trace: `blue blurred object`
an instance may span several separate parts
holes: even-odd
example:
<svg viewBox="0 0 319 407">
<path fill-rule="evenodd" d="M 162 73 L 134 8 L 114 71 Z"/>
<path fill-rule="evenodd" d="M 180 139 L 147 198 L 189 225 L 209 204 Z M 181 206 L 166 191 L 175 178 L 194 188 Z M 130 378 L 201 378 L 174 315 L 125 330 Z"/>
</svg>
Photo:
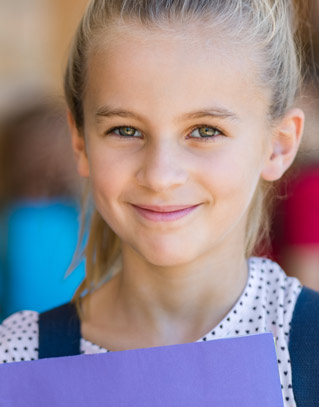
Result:
<svg viewBox="0 0 319 407">
<path fill-rule="evenodd" d="M 34 310 L 40 312 L 70 300 L 79 284 L 83 280 L 85 272 L 83 262 L 77 266 L 71 274 L 66 277 L 67 272 L 71 264 L 76 246 L 79 231 L 78 210 L 75 204 L 66 201 L 39 200 L 41 201 L 24 201 L 16 203 L 7 210 L 2 216 L 2 233 L 3 241 L 1 246 L 2 258 L 0 269 L 1 276 L 0 285 L 1 304 L 1 319 L 19 310 Z"/>
</svg>

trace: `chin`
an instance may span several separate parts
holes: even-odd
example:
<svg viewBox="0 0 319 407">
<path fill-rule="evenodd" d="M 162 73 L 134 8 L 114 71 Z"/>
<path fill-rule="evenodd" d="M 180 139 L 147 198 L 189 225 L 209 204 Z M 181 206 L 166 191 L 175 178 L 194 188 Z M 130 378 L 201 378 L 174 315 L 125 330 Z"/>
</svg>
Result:
<svg viewBox="0 0 319 407">
<path fill-rule="evenodd" d="M 140 248 L 137 250 L 142 257 L 149 263 L 155 266 L 162 267 L 169 267 L 180 266 L 192 262 L 196 256 L 192 251 L 178 245 L 174 245 L 154 245 L 146 247 Z"/>
</svg>

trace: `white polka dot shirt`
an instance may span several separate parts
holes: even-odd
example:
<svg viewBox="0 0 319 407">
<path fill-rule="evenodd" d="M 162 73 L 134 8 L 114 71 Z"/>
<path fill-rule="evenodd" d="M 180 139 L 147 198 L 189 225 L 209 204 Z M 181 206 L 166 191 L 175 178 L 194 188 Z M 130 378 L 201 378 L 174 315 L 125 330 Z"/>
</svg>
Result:
<svg viewBox="0 0 319 407">
<path fill-rule="evenodd" d="M 220 338 L 232 337 L 269 332 L 273 333 L 276 343 L 278 365 L 284 402 L 284 407 L 296 407 L 292 386 L 292 377 L 290 359 L 288 347 L 291 321 L 295 305 L 302 288 L 298 280 L 287 276 L 277 264 L 267 259 L 257 258 L 249 258 L 249 274 L 245 289 L 234 306 L 218 325 L 212 328 L 204 337 L 200 338 L 198 342 L 213 340 Z M 38 313 L 33 311 L 22 311 L 9 316 L 0 326 L 0 363 L 34 360 L 38 359 Z M 89 354 L 109 352 L 110 351 L 81 338 L 80 349 L 82 354 Z"/>
</svg>

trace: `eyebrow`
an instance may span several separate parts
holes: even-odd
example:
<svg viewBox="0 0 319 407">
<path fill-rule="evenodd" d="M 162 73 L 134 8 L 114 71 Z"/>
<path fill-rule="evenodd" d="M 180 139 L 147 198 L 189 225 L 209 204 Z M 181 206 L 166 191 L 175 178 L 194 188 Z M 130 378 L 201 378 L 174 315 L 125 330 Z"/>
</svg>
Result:
<svg viewBox="0 0 319 407">
<path fill-rule="evenodd" d="M 142 117 L 135 113 L 116 108 L 112 108 L 106 105 L 105 105 L 101 107 L 96 111 L 95 116 L 100 117 L 104 117 L 108 118 L 116 116 L 122 117 L 127 118 L 125 117 L 136 118 L 142 121 Z"/>
<path fill-rule="evenodd" d="M 212 107 L 214 108 L 210 108 L 199 111 L 193 112 L 188 113 L 182 116 L 183 119 L 196 119 L 205 117 L 209 117 L 225 119 L 230 119 L 238 121 L 240 121 L 239 116 L 227 109 L 222 107 Z"/>
<path fill-rule="evenodd" d="M 240 121 L 239 116 L 227 109 L 222 107 L 212 107 L 214 108 L 209 108 L 198 111 L 187 113 L 181 116 L 180 120 L 194 119 L 198 119 L 206 117 L 210 117 L 224 119 L 231 119 L 236 121 Z M 98 108 L 95 115 L 98 117 L 104 117 L 108 118 L 116 116 L 127 118 L 132 118 L 140 120 L 143 120 L 143 117 L 135 113 L 128 111 L 116 108 L 112 108 L 106 105 Z"/>
</svg>

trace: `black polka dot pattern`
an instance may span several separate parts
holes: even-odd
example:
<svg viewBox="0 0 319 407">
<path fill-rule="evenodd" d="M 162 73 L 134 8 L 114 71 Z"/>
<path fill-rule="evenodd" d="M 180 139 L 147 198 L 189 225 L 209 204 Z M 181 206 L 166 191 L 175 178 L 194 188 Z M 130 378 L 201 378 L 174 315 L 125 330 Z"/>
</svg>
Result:
<svg viewBox="0 0 319 407">
<path fill-rule="evenodd" d="M 250 258 L 249 263 L 249 274 L 246 287 L 235 305 L 218 325 L 212 328 L 208 333 L 198 340 L 198 342 L 228 337 L 242 336 L 267 332 L 271 332 L 275 338 L 283 398 L 285 407 L 296 407 L 293 394 L 290 358 L 288 348 L 290 328 L 291 321 L 296 301 L 301 290 L 301 285 L 297 279 L 286 276 L 277 264 L 263 258 Z M 34 360 L 38 358 L 38 312 L 22 311 L 7 318 L 0 326 L 0 363 Z M 81 354 L 87 354 L 104 353 L 109 351 L 82 338 L 81 343 Z"/>
<path fill-rule="evenodd" d="M 4 363 L 25 361 L 29 361 L 38 359 L 38 313 L 31 311 L 22 311 L 12 315 L 4 321 L 0 327 L 0 362 Z"/>
<path fill-rule="evenodd" d="M 293 394 L 290 358 L 288 348 L 291 321 L 295 304 L 302 287 L 297 279 L 288 277 L 277 264 L 267 259 L 257 258 L 251 258 L 249 261 L 249 277 L 244 291 L 233 308 L 220 323 L 202 338 L 198 341 L 230 337 L 242 336 L 267 332 L 273 333 L 276 345 L 279 371 L 281 382 L 284 404 L 285 407 L 296 407 Z"/>
</svg>

